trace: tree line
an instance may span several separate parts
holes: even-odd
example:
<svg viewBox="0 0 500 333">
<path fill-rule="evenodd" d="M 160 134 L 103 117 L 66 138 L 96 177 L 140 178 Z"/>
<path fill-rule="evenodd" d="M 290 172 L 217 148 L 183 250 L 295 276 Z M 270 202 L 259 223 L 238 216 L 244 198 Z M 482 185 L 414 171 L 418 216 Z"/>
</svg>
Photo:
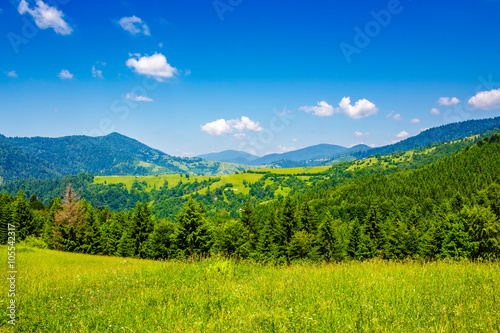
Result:
<svg viewBox="0 0 500 333">
<path fill-rule="evenodd" d="M 148 201 L 138 203 L 132 211 L 112 212 L 106 208 L 94 208 L 84 199 L 80 199 L 70 185 L 62 198 L 56 197 L 46 206 L 33 195 L 28 200 L 24 192 L 19 191 L 15 197 L 5 194 L 0 195 L 0 228 L 5 236 L 7 224 L 15 224 L 17 232 L 17 240 L 36 246 L 65 251 L 139 258 L 162 259 L 193 257 L 220 254 L 237 258 L 277 263 L 285 263 L 296 260 L 324 261 L 363 260 L 373 258 L 397 259 L 414 258 L 428 259 L 451 258 L 498 258 L 500 253 L 500 135 L 494 135 L 449 157 L 422 168 L 388 174 L 370 175 L 331 186 L 316 185 L 264 204 L 244 203 L 236 217 L 223 210 L 210 215 L 202 201 L 188 198 L 174 218 L 155 219 Z"/>
</svg>

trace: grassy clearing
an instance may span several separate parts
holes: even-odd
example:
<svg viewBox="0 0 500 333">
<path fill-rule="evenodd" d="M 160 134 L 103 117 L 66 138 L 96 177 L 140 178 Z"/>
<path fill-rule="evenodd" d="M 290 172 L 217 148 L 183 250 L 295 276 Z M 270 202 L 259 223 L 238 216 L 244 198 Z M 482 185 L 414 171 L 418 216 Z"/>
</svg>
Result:
<svg viewBox="0 0 500 333">
<path fill-rule="evenodd" d="M 135 180 L 136 181 L 141 182 L 145 181 L 148 186 L 148 190 L 152 189 L 155 185 L 157 189 L 164 184 L 164 181 L 167 181 L 169 187 L 172 187 L 179 183 L 180 179 L 184 182 L 193 182 L 196 180 L 200 181 L 210 178 L 207 176 L 190 176 L 187 178 L 178 174 L 174 174 L 170 175 L 148 176 L 94 176 L 94 183 L 99 184 L 115 184 L 122 183 L 130 190 Z"/>
<path fill-rule="evenodd" d="M 199 182 L 212 178 L 220 178 L 220 180 L 210 186 L 211 190 L 221 187 L 229 183 L 233 184 L 233 188 L 241 193 L 248 194 L 250 189 L 244 186 L 243 182 L 244 180 L 249 183 L 253 183 L 259 180 L 263 176 L 262 174 L 244 173 L 240 173 L 236 174 L 219 176 L 189 176 L 189 178 L 179 175 L 139 176 L 96 176 L 94 179 L 94 183 L 101 184 L 115 184 L 122 183 L 130 190 L 134 182 L 135 181 L 147 183 L 147 191 L 149 191 L 155 187 L 158 188 L 162 186 L 166 180 L 169 188 L 173 187 L 181 181 L 184 183 L 190 182 L 191 183 L 196 180 Z M 206 191 L 206 187 L 198 192 L 203 195 Z"/>
<path fill-rule="evenodd" d="M 35 249 L 19 248 L 17 255 L 18 265 L 17 332 L 254 332 L 373 331 L 396 332 L 471 332 L 475 331 L 496 332 L 500 330 L 500 268 L 498 263 L 440 262 L 421 264 L 413 262 L 399 263 L 380 261 L 333 264 L 297 264 L 287 267 L 276 267 L 247 263 L 237 264 L 216 259 L 193 263 L 163 262 L 82 255 Z M 2 283 L 1 307 L 6 309 L 6 283 Z M 2 316 L 0 328 L 6 328 L 6 316 Z M 0 247 L 1 252 L 5 255 L 7 247 Z"/>
<path fill-rule="evenodd" d="M 180 182 L 178 181 L 189 182 L 208 180 L 209 176 L 191 176 L 187 178 L 178 174 L 172 175 L 144 176 L 96 176 L 94 179 L 94 183 L 101 184 L 115 184 L 122 183 L 130 190 L 134 181 L 142 182 L 145 181 L 148 185 L 148 189 L 152 189 L 155 185 L 157 188 L 163 185 L 166 180 L 171 188 Z M 262 174 L 250 173 L 239 173 L 220 176 L 213 176 L 210 178 L 220 177 L 221 181 L 212 185 L 211 188 L 216 188 L 224 185 L 227 183 L 232 183 L 234 187 L 241 191 L 246 191 L 242 181 L 244 180 L 249 183 L 257 182 L 262 176 Z M 254 171 L 291 175 L 305 173 L 316 173 L 323 172 L 329 169 L 331 166 L 322 166 L 320 167 L 288 168 L 286 169 L 259 169 Z"/>
<path fill-rule="evenodd" d="M 210 187 L 211 191 L 230 183 L 233 185 L 233 190 L 239 193 L 248 194 L 251 188 L 245 186 L 243 182 L 254 183 L 263 177 L 263 174 L 257 173 L 238 173 L 234 174 L 213 177 L 205 176 L 190 176 L 187 178 L 178 174 L 174 175 L 142 176 L 96 176 L 93 183 L 100 184 L 115 184 L 122 183 L 130 190 L 135 181 L 142 182 L 146 182 L 147 186 L 146 191 L 163 186 L 164 182 L 168 181 L 168 188 L 173 187 L 181 181 L 184 183 L 189 182 L 208 180 L 208 178 L 213 178 L 220 177 L 220 181 L 213 183 Z M 291 175 L 305 173 L 314 173 L 323 172 L 331 167 L 308 167 L 306 168 L 272 169 L 258 169 L 260 171 Z M 291 190 L 289 188 L 284 190 L 280 190 L 276 194 L 286 195 L 285 191 Z M 207 188 L 204 188 L 197 192 L 202 195 L 206 193 Z M 298 176 L 307 181 L 311 176 Z M 266 185 L 272 184 L 273 180 L 266 180 Z"/>
<path fill-rule="evenodd" d="M 294 168 L 272 169 L 257 169 L 253 171 L 260 172 L 267 172 L 279 174 L 287 174 L 292 175 L 304 173 L 318 173 L 323 172 L 332 167 L 330 166 L 321 166 L 317 167 L 304 167 Z"/>
</svg>

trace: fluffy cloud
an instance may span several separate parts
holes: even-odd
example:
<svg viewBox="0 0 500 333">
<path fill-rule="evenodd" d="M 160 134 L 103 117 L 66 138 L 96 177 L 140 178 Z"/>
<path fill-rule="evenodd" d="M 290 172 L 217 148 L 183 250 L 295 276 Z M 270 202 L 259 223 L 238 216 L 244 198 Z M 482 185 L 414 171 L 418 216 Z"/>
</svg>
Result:
<svg viewBox="0 0 500 333">
<path fill-rule="evenodd" d="M 243 130 L 258 131 L 262 131 L 263 129 L 258 122 L 253 122 L 250 118 L 243 116 L 242 115 L 241 119 L 229 120 L 230 125 L 234 128 L 240 132 L 245 131 Z"/>
<path fill-rule="evenodd" d="M 432 108 L 430 112 L 431 114 L 436 115 L 440 115 L 440 110 L 436 108 Z"/>
<path fill-rule="evenodd" d="M 229 123 L 224 119 L 218 119 L 218 120 L 211 122 L 201 126 L 201 130 L 209 134 L 210 135 L 220 136 L 221 135 L 232 133 L 233 130 Z"/>
<path fill-rule="evenodd" d="M 339 107 L 334 108 L 333 106 L 329 104 L 325 101 L 318 102 L 318 106 L 303 106 L 298 109 L 306 112 L 312 112 L 314 116 L 322 117 L 331 116 L 335 113 L 342 113 L 354 119 L 358 119 L 377 114 L 378 109 L 373 103 L 365 99 L 357 100 L 354 105 L 351 105 L 350 97 L 344 97 L 339 104 Z"/>
<path fill-rule="evenodd" d="M 307 112 L 311 112 L 316 116 L 320 117 L 324 117 L 333 115 L 336 111 L 333 107 L 333 106 L 329 104 L 325 101 L 317 102 L 318 106 L 304 106 L 299 109 L 300 110 Z"/>
<path fill-rule="evenodd" d="M 492 110 L 500 108 L 500 88 L 495 90 L 487 91 L 483 91 L 476 94 L 476 95 L 469 99 L 468 103 L 473 107 L 484 110 Z"/>
<path fill-rule="evenodd" d="M 100 70 L 96 69 L 95 65 L 93 65 L 92 68 L 92 76 L 95 78 L 103 79 L 102 70 Z"/>
<path fill-rule="evenodd" d="M 126 95 L 126 99 L 137 102 L 153 102 L 153 99 L 146 96 L 141 96 L 143 95 L 137 96 L 131 93 L 127 93 Z"/>
<path fill-rule="evenodd" d="M 258 122 L 253 121 L 247 117 L 243 116 L 239 119 L 226 120 L 224 119 L 219 119 L 201 126 L 201 130 L 211 135 L 219 136 L 232 133 L 234 129 L 241 133 L 242 132 L 247 130 L 250 131 L 262 131 L 263 129 Z M 235 138 L 240 139 L 244 139 L 247 137 L 242 135 L 236 134 Z"/>
<path fill-rule="evenodd" d="M 403 130 L 404 131 L 402 131 L 399 133 L 394 136 L 401 139 L 408 137 L 409 135 L 409 133 Z"/>
<path fill-rule="evenodd" d="M 420 123 L 420 119 L 416 118 L 414 118 L 410 120 L 410 123 L 415 124 Z"/>
<path fill-rule="evenodd" d="M 143 20 L 135 16 L 131 16 L 133 17 L 125 17 L 121 18 L 118 22 L 121 27 L 125 30 L 129 32 L 133 35 L 141 33 L 147 36 L 150 36 L 150 33 L 149 28 L 146 23 L 142 21 Z"/>
<path fill-rule="evenodd" d="M 7 72 L 7 76 L 14 78 L 17 78 L 18 76 L 16 72 L 14 71 L 9 71 L 11 72 Z"/>
<path fill-rule="evenodd" d="M 41 29 L 53 28 L 56 33 L 63 35 L 67 35 L 71 34 L 73 30 L 67 23 L 63 18 L 64 16 L 63 12 L 57 9 L 46 4 L 42 0 L 37 0 L 35 5 L 33 9 L 30 8 L 26 0 L 21 0 L 18 6 L 18 12 L 22 15 L 26 13 L 32 16 L 35 21 L 35 24 Z"/>
<path fill-rule="evenodd" d="M 399 113 L 397 114 L 392 118 L 396 121 L 402 121 L 403 119 Z"/>
<path fill-rule="evenodd" d="M 341 112 L 354 119 L 358 119 L 374 115 L 377 113 L 378 109 L 375 104 L 365 99 L 363 99 L 356 101 L 354 106 L 351 105 L 350 97 L 344 97 L 339 104 L 339 109 Z"/>
<path fill-rule="evenodd" d="M 137 54 L 133 57 L 127 60 L 126 65 L 140 75 L 144 75 L 155 78 L 156 80 L 160 82 L 164 81 L 164 79 L 171 78 L 177 74 L 178 70 L 170 65 L 167 61 L 166 57 L 160 53 L 156 53 L 151 56 L 146 55 L 141 57 L 141 55 Z"/>
<path fill-rule="evenodd" d="M 461 101 L 457 98 L 455 97 L 449 98 L 451 97 L 442 97 L 438 99 L 438 104 L 445 106 L 449 106 L 458 104 Z"/>
<path fill-rule="evenodd" d="M 65 79 L 69 79 L 69 80 L 73 79 L 73 74 L 70 73 L 69 70 L 63 69 L 58 75 L 59 78 L 65 80 Z"/>
</svg>

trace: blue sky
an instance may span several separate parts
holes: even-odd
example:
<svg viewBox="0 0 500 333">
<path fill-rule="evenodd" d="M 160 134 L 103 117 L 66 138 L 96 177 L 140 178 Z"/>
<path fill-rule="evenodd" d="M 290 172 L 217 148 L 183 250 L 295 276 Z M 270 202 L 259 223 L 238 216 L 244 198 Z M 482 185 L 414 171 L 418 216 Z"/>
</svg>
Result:
<svg viewBox="0 0 500 333">
<path fill-rule="evenodd" d="M 4 0 L 0 5 L 0 133 L 10 136 L 104 135 L 116 131 L 173 155 L 188 156 L 228 149 L 246 150 L 261 155 L 323 143 L 351 146 L 360 143 L 379 146 L 417 134 L 423 129 L 462 120 L 500 116 L 500 1 L 485 0 L 455 1 L 394 0 L 386 1 L 310 1 L 218 0 L 150 1 Z"/>
</svg>

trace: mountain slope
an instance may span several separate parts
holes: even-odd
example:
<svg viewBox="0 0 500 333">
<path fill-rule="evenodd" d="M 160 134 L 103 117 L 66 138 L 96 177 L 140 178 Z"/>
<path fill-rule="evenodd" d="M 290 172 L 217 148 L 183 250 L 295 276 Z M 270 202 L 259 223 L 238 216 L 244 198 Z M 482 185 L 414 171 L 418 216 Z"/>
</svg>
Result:
<svg viewBox="0 0 500 333">
<path fill-rule="evenodd" d="M 101 137 L 71 136 L 56 138 L 35 137 L 31 138 L 14 138 L 0 137 L 3 155 L 12 157 L 2 160 L 0 176 L 6 181 L 27 178 L 45 179 L 63 175 L 74 175 L 82 172 L 86 173 L 106 175 L 136 175 L 181 173 L 212 175 L 225 174 L 243 170 L 244 166 L 218 162 L 210 162 L 197 159 L 174 157 L 152 148 L 138 141 L 116 133 Z"/>
<path fill-rule="evenodd" d="M 314 159 L 318 159 L 330 157 L 341 153 L 347 150 L 347 148 L 341 146 L 328 144 L 320 144 L 312 146 L 289 152 L 285 153 L 277 154 L 272 154 L 266 155 L 260 158 L 254 160 L 249 164 L 256 165 L 269 164 L 279 160 L 301 161 Z"/>
<path fill-rule="evenodd" d="M 20 179 L 32 177 L 32 175 L 36 175 L 39 178 L 53 178 L 61 176 L 61 174 L 54 170 L 52 165 L 48 162 L 30 154 L 4 141 L 2 136 L 0 136 L 0 183 Z"/>
<path fill-rule="evenodd" d="M 210 153 L 197 156 L 195 157 L 203 159 L 207 161 L 215 161 L 232 163 L 241 164 L 248 164 L 252 161 L 259 158 L 258 156 L 247 153 L 242 151 L 230 150 L 226 150 L 221 152 L 215 153 Z"/>
<path fill-rule="evenodd" d="M 458 140 L 485 132 L 496 128 L 500 128 L 500 117 L 486 119 L 472 120 L 448 124 L 426 130 L 415 136 L 406 139 L 394 144 L 386 146 L 371 149 L 364 154 L 364 156 L 379 154 L 384 155 L 396 152 L 405 151 L 426 146 L 435 142 L 440 143 Z"/>
</svg>

